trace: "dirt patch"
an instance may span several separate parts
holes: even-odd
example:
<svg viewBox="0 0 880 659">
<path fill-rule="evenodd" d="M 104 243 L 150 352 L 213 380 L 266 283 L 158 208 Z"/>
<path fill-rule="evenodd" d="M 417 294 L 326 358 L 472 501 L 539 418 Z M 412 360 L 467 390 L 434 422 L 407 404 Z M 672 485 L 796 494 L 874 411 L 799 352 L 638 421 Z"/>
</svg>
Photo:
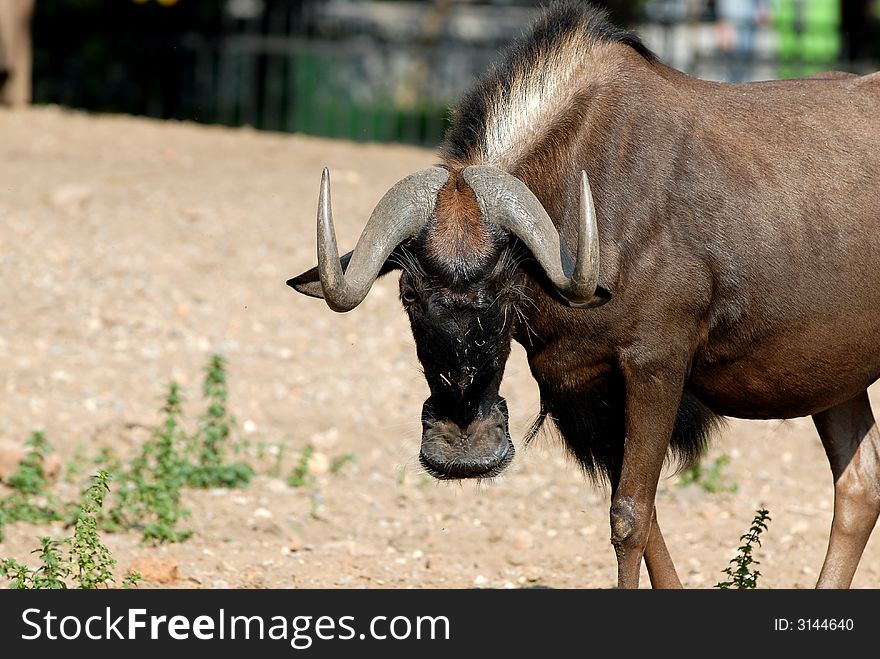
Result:
<svg viewBox="0 0 880 659">
<path fill-rule="evenodd" d="M 335 218 L 341 246 L 352 246 L 375 203 L 394 181 L 435 161 L 433 152 L 408 147 L 372 145 L 40 109 L 0 114 L 0 440 L 22 442 L 33 429 L 44 429 L 63 462 L 108 444 L 129 455 L 157 421 L 164 384 L 173 378 L 185 386 L 195 415 L 202 368 L 214 351 L 230 360 L 230 405 L 238 420 L 239 434 L 260 450 L 261 473 L 247 490 L 186 491 L 193 538 L 181 544 L 145 548 L 135 533 L 105 536 L 123 571 L 139 561 L 176 567 L 174 587 L 612 587 L 617 569 L 609 540 L 607 492 L 592 488 L 549 436 L 522 449 L 505 476 L 483 485 L 438 483 L 421 474 L 417 464 L 420 406 L 427 392 L 392 277 L 381 280 L 358 310 L 341 315 L 286 288 L 284 280 L 314 264 L 315 205 L 322 166 L 332 168 Z M 831 475 L 818 438 L 808 418 L 784 422 L 730 422 L 714 444 L 709 460 L 726 453 L 725 479 L 738 485 L 737 492 L 712 494 L 669 478 L 662 481 L 657 505 L 666 539 L 686 587 L 709 587 L 717 582 L 758 506 L 767 506 L 773 519 L 757 556 L 765 587 L 809 587 L 815 583 L 825 550 L 832 509 Z M 501 392 L 510 402 L 512 435 L 518 440 L 538 410 L 538 397 L 521 349 L 515 347 Z M 283 481 L 306 445 L 314 446 L 325 466 L 350 453 L 355 457 L 339 470 L 317 469 L 314 488 L 292 488 Z M 20 523 L 6 527 L 0 555 L 28 559 L 40 533 L 63 530 Z M 874 588 L 880 581 L 880 540 L 874 534 L 853 585 Z M 61 482 L 60 491 L 74 497 L 79 484 Z M 161 578 L 144 585 L 163 587 Z"/>
</svg>

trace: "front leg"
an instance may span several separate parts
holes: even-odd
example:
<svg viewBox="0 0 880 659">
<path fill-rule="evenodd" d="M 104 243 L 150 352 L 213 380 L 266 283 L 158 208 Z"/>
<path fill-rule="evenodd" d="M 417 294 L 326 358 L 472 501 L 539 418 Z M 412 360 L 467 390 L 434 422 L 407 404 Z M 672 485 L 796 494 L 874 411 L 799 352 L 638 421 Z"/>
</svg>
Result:
<svg viewBox="0 0 880 659">
<path fill-rule="evenodd" d="M 625 441 L 619 481 L 612 496 L 610 512 L 611 540 L 618 557 L 618 588 L 638 588 L 641 562 L 654 525 L 654 505 L 657 486 L 672 435 L 683 389 L 684 369 L 669 366 L 670 362 L 665 360 L 664 366 L 624 365 L 623 371 L 626 382 Z M 663 543 L 657 526 L 657 540 Z M 662 550 L 656 548 L 659 553 L 665 554 L 665 544 Z"/>
</svg>

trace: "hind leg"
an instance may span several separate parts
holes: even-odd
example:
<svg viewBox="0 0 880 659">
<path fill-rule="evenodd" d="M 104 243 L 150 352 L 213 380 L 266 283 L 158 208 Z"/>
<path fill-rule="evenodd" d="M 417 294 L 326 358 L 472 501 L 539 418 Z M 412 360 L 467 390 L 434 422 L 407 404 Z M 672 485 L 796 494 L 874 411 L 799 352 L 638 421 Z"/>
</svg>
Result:
<svg viewBox="0 0 880 659">
<path fill-rule="evenodd" d="M 872 414 L 867 391 L 854 398 L 813 416 L 831 466 L 835 491 L 834 513 L 828 549 L 816 588 L 849 588 L 866 544 L 880 514 L 880 431 Z"/>
<path fill-rule="evenodd" d="M 660 530 L 655 507 L 651 530 L 644 554 L 644 559 L 652 586 L 656 589 L 680 589 L 682 586 Z"/>
</svg>

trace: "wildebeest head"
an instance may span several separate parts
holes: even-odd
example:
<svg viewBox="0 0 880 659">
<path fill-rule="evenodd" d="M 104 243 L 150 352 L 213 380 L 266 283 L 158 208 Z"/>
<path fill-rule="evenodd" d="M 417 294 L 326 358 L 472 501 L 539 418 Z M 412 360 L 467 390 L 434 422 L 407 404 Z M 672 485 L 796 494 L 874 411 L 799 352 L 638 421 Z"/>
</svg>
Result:
<svg viewBox="0 0 880 659">
<path fill-rule="evenodd" d="M 436 478 L 451 479 L 494 476 L 503 470 L 515 454 L 509 435 L 507 407 L 499 388 L 524 290 L 525 261 L 537 263 L 547 289 L 571 306 L 594 306 L 608 300 L 609 294 L 598 286 L 598 245 L 595 213 L 586 173 L 581 178 L 577 257 L 571 260 L 546 210 L 523 182 L 508 173 L 490 166 L 471 166 L 457 172 L 434 166 L 401 180 L 381 199 L 353 251 L 339 258 L 331 215 L 329 173 L 324 169 L 318 210 L 318 266 L 287 282 L 299 292 L 324 299 L 334 311 L 349 311 L 362 301 L 377 277 L 396 269 L 401 270 L 400 297 L 411 324 L 418 354 L 431 394 L 423 405 L 420 462 Z"/>
</svg>

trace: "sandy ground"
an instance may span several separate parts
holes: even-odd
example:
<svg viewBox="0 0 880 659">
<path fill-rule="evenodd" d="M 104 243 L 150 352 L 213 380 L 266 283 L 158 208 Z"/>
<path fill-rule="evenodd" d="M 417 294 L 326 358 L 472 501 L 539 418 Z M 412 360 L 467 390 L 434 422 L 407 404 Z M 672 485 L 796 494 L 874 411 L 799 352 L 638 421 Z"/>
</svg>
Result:
<svg viewBox="0 0 880 659">
<path fill-rule="evenodd" d="M 417 466 L 420 406 L 426 394 L 393 276 L 379 282 L 361 307 L 341 316 L 285 287 L 284 280 L 314 264 L 314 209 L 322 165 L 331 166 L 339 245 L 352 246 L 375 202 L 397 179 L 434 161 L 432 152 L 408 147 L 371 145 L 36 108 L 21 112 L 0 112 L 0 440 L 23 441 L 32 429 L 45 429 L 63 461 L 106 444 L 130 456 L 157 418 L 164 384 L 174 378 L 188 390 L 190 418 L 198 415 L 201 369 L 213 351 L 230 359 L 231 406 L 260 474 L 247 490 L 186 491 L 195 537 L 181 544 L 147 548 L 135 533 L 106 536 L 122 570 L 144 555 L 168 557 L 180 567 L 176 587 L 613 587 L 616 563 L 608 538 L 608 493 L 590 486 L 554 440 L 546 435 L 525 451 L 519 442 L 539 403 L 521 348 L 515 347 L 501 393 L 508 398 L 518 457 L 503 476 L 487 484 L 440 484 L 423 475 Z M 730 422 L 707 457 L 731 456 L 723 475 L 738 491 L 714 495 L 670 477 L 662 481 L 657 505 L 666 539 L 686 587 L 703 588 L 715 585 L 758 506 L 768 506 L 773 520 L 758 556 L 764 587 L 811 587 L 823 560 L 833 503 L 830 471 L 809 418 L 786 422 Z M 63 530 L 20 523 L 7 527 L 0 555 L 27 559 L 38 534 Z M 308 444 L 317 452 L 315 489 L 291 488 L 283 480 Z M 880 586 L 880 539 L 874 533 L 855 579 L 855 587 Z M 349 452 L 356 459 L 335 475 L 325 464 Z M 72 498 L 80 485 L 61 481 L 57 490 Z"/>
</svg>

